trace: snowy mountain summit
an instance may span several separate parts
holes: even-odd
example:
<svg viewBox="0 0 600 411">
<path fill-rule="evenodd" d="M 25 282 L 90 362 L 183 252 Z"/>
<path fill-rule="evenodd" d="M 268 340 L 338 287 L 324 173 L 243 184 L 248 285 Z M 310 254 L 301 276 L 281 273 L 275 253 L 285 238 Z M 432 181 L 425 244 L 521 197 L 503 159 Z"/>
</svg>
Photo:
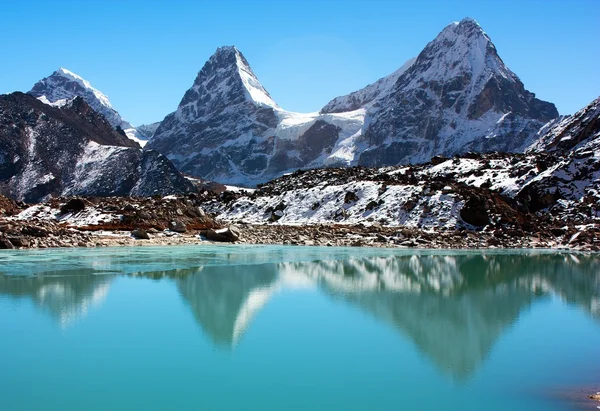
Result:
<svg viewBox="0 0 600 411">
<path fill-rule="evenodd" d="M 66 69 L 61 67 L 49 76 L 37 82 L 28 93 L 36 97 L 44 103 L 51 105 L 60 107 L 76 97 L 82 97 L 87 103 L 91 107 L 97 112 L 104 116 L 113 127 L 120 127 L 126 134 L 131 139 L 135 141 L 143 147 L 147 143 L 148 137 L 139 131 L 128 122 L 124 120 L 116 110 L 112 106 L 107 96 L 93 87 L 89 82 L 78 75 Z"/>
<path fill-rule="evenodd" d="M 399 78 L 390 92 L 368 111 L 369 125 L 364 132 L 363 141 L 369 147 L 360 155 L 359 163 L 366 165 L 390 165 L 402 163 L 418 163 L 427 161 L 434 155 L 449 155 L 469 151 L 523 151 L 533 140 L 537 131 L 546 123 L 559 115 L 553 104 L 537 100 L 534 94 L 526 90 L 520 80 L 502 61 L 489 37 L 474 19 L 468 18 L 458 22 L 450 24 L 420 53 L 416 61 Z"/>
<path fill-rule="evenodd" d="M 489 37 L 473 19 L 468 18 L 446 27 L 420 54 L 395 72 L 356 92 L 334 99 L 319 112 L 305 114 L 289 112 L 280 107 L 261 84 L 241 52 L 235 47 L 220 47 L 203 67 L 192 86 L 185 94 L 176 111 L 166 117 L 157 130 L 149 146 L 168 156 L 183 172 L 221 182 L 252 185 L 300 168 L 310 168 L 334 165 L 359 165 L 378 166 L 426 162 L 436 155 L 452 155 L 469 151 L 522 151 L 534 141 L 539 128 L 559 115 L 554 105 L 536 99 L 534 94 L 526 90 L 517 76 L 505 66 Z"/>
<path fill-rule="evenodd" d="M 200 71 L 193 85 L 185 94 L 177 110 L 166 117 L 161 123 L 148 146 L 167 155 L 183 172 L 213 180 L 239 184 L 254 184 L 308 165 L 321 166 L 331 157 L 332 149 L 340 139 L 359 133 L 363 123 L 363 111 L 342 114 L 294 113 L 286 111 L 277 105 L 256 77 L 242 53 L 234 46 L 219 48 Z"/>
</svg>

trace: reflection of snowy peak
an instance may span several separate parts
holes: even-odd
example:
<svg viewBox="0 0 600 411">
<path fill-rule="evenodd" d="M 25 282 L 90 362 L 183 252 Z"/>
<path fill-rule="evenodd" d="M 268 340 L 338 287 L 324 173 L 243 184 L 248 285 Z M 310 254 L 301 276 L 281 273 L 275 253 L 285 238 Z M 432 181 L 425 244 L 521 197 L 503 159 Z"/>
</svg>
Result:
<svg viewBox="0 0 600 411">
<path fill-rule="evenodd" d="M 301 114 L 285 111 L 276 104 L 254 74 L 244 56 L 234 47 L 221 47 L 205 64 L 192 86 L 185 94 L 176 112 L 167 116 L 156 131 L 151 146 L 169 157 L 182 171 L 196 176 L 228 183 L 253 184 L 265 181 L 297 169 L 337 165 L 393 165 L 404 163 L 426 162 L 434 155 L 449 155 L 469 151 L 521 151 L 533 141 L 540 127 L 559 115 L 552 104 L 538 100 L 502 62 L 489 38 L 474 20 L 466 19 L 446 27 L 415 59 L 411 59 L 397 71 L 358 91 L 332 100 L 318 113 Z"/>
<path fill-rule="evenodd" d="M 140 132 L 128 122 L 122 119 L 120 115 L 112 106 L 107 96 L 91 86 L 89 82 L 78 75 L 64 68 L 60 68 L 51 75 L 37 82 L 29 92 L 29 93 L 37 98 L 44 103 L 56 106 L 60 106 L 78 96 L 83 98 L 94 110 L 104 116 L 113 127 L 121 127 L 129 138 L 144 146 L 148 139 L 144 134 Z"/>
<path fill-rule="evenodd" d="M 0 275 L 0 294 L 9 295 L 15 297 L 28 297 L 41 309 L 49 314 L 59 323 L 62 328 L 66 328 L 84 319 L 92 308 L 100 306 L 107 297 L 114 276 L 104 275 L 93 275 L 89 272 L 80 272 L 72 275 L 62 271 L 60 276 L 51 275 L 47 276 L 34 276 L 14 279 L 15 277 Z"/>
</svg>

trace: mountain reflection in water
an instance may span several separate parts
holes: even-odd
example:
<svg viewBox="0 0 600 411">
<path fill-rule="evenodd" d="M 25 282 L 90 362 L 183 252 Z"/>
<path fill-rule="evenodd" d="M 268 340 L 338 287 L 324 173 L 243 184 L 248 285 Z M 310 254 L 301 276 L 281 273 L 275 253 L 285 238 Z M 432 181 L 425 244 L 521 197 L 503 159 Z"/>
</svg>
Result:
<svg viewBox="0 0 600 411">
<path fill-rule="evenodd" d="M 406 336 L 441 370 L 458 379 L 468 379 L 484 361 L 499 338 L 534 302 L 554 296 L 579 307 L 597 321 L 600 320 L 600 259 L 593 255 L 553 253 L 435 253 L 375 255 L 359 258 L 346 253 L 338 259 L 335 254 L 312 255 L 306 261 L 296 258 L 286 262 L 286 252 L 281 252 L 274 262 L 237 256 L 212 255 L 220 261 L 217 265 L 198 265 L 193 259 L 184 263 L 179 259 L 174 270 L 152 270 L 132 271 L 127 264 L 120 263 L 105 269 L 111 262 L 105 262 L 100 269 L 114 274 L 97 275 L 98 261 L 90 261 L 87 268 L 80 265 L 69 272 L 39 272 L 34 276 L 13 275 L 0 267 L 0 296 L 28 297 L 42 310 L 47 312 L 64 327 L 86 316 L 90 306 L 102 304 L 117 273 L 152 278 L 166 278 L 172 280 L 203 331 L 219 346 L 231 347 L 238 343 L 254 317 L 274 294 L 289 288 L 310 287 L 322 290 L 330 297 L 353 305 L 376 317 Z M 165 261 L 165 267 L 169 266 L 174 261 Z"/>
</svg>

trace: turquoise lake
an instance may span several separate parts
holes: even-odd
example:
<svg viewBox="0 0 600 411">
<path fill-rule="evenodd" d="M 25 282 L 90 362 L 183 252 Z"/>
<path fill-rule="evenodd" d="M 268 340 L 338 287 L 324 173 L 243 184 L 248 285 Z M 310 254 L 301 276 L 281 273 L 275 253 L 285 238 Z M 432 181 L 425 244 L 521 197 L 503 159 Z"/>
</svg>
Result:
<svg viewBox="0 0 600 411">
<path fill-rule="evenodd" d="M 0 252 L 0 411 L 27 410 L 550 410 L 595 409 L 598 404 L 585 398 L 600 389 L 600 256 L 540 251 L 431 251 L 281 246 L 184 246 L 22 251 Z"/>
</svg>

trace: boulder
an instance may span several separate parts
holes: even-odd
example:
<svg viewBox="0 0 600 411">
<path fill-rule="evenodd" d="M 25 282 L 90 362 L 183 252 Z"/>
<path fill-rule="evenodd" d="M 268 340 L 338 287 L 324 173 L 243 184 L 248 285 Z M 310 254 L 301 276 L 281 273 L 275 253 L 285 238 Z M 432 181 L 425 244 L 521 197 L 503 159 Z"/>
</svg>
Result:
<svg viewBox="0 0 600 411">
<path fill-rule="evenodd" d="M 231 242 L 228 238 L 212 229 L 208 229 L 210 230 L 205 230 L 200 233 L 206 238 L 206 239 L 210 241 L 221 242 Z"/>
<path fill-rule="evenodd" d="M 149 240 L 151 238 L 150 237 L 146 230 L 145 230 L 141 228 L 135 228 L 131 233 L 132 236 L 137 239 L 145 240 Z"/>
<path fill-rule="evenodd" d="M 223 230 L 218 230 L 217 233 L 218 233 L 226 238 L 230 241 L 233 242 L 238 241 L 240 237 L 240 233 L 238 229 L 235 227 L 229 227 Z"/>
<path fill-rule="evenodd" d="M 460 211 L 460 216 L 464 222 L 473 226 L 478 227 L 482 227 L 489 224 L 490 220 L 488 212 L 485 205 L 485 201 L 479 198 L 473 197 L 469 198 L 463 207 Z"/>
<path fill-rule="evenodd" d="M 48 231 L 40 227 L 34 226 L 23 226 L 21 230 L 22 234 L 31 236 L 36 237 L 47 237 L 49 233 L 48 232 Z"/>
<path fill-rule="evenodd" d="M 210 229 L 201 231 L 201 235 L 205 237 L 208 241 L 223 242 L 234 242 L 239 240 L 240 234 L 236 227 L 229 227 L 225 229 L 216 230 Z"/>
<path fill-rule="evenodd" d="M 6 238 L 2 237 L 0 237 L 0 249 L 13 249 L 15 248 L 11 241 Z"/>
<path fill-rule="evenodd" d="M 187 231 L 187 227 L 186 226 L 182 221 L 176 220 L 174 221 L 172 221 L 169 225 L 170 230 L 179 233 L 184 233 Z"/>
<path fill-rule="evenodd" d="M 29 247 L 31 242 L 27 239 L 22 237 L 7 237 L 8 241 L 15 247 Z"/>
<path fill-rule="evenodd" d="M 86 205 L 85 204 L 84 200 L 77 198 L 73 198 L 63 205 L 60 210 L 61 214 L 72 213 L 76 213 L 84 210 Z"/>
</svg>

